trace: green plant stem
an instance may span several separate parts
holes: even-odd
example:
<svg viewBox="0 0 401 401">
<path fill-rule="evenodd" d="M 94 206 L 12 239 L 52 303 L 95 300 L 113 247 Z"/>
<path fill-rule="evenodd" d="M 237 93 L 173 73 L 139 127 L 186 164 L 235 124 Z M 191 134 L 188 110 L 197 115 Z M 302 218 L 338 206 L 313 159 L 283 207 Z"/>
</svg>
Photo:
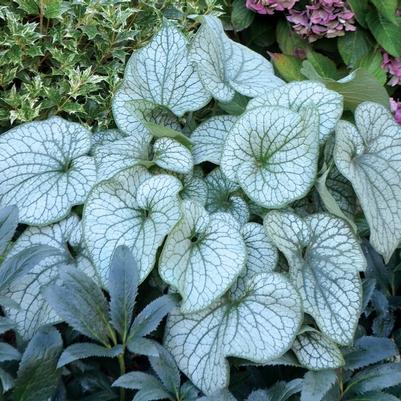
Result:
<svg viewBox="0 0 401 401">
<path fill-rule="evenodd" d="M 118 359 L 120 370 L 120 374 L 121 376 L 125 374 L 126 370 L 124 354 L 125 352 L 125 348 L 124 346 L 123 352 L 124 353 L 120 355 L 119 354 Z M 124 388 L 120 388 L 120 401 L 125 401 L 126 397 L 125 396 L 125 390 Z"/>
</svg>

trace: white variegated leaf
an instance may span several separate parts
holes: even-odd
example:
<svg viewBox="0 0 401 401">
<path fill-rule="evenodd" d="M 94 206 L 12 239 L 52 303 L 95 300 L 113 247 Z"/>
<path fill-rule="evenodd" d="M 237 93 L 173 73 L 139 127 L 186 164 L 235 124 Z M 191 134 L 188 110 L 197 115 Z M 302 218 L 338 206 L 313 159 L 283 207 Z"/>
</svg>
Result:
<svg viewBox="0 0 401 401">
<path fill-rule="evenodd" d="M 314 182 L 316 174 L 318 154 L 318 116 L 317 111 L 310 109 L 304 109 L 300 114 L 284 108 L 283 107 L 263 107 L 251 110 L 240 117 L 227 137 L 224 147 L 221 163 L 222 172 L 231 180 L 238 182 L 249 198 L 261 206 L 272 208 L 279 208 L 305 196 L 312 186 Z"/>
<path fill-rule="evenodd" d="M 193 167 L 193 159 L 190 151 L 184 145 L 173 139 L 164 137 L 156 140 L 153 146 L 154 160 L 155 164 L 162 168 L 181 174 L 186 174 L 190 173 Z"/>
<path fill-rule="evenodd" d="M 123 84 L 113 97 L 113 103 L 112 105 L 115 122 L 119 129 L 127 135 L 135 135 L 146 132 L 150 133 L 148 129 L 145 125 L 147 123 L 154 123 L 177 130 L 182 129 L 177 118 L 173 113 L 164 107 L 153 103 L 152 101 L 142 99 L 138 99 L 132 92 L 129 86 Z"/>
<path fill-rule="evenodd" d="M 129 167 L 149 162 L 152 136 L 145 131 L 138 131 L 138 133 L 97 147 L 94 153 L 98 174 L 99 181 L 108 179 L 112 177 L 117 173 Z"/>
<path fill-rule="evenodd" d="M 10 285 L 5 295 L 21 306 L 19 309 L 6 309 L 7 316 L 16 322 L 18 331 L 25 339 L 30 339 L 40 326 L 54 323 L 60 320 L 53 310 L 47 303 L 42 295 L 42 290 L 57 280 L 60 266 L 67 265 L 73 268 L 77 267 L 96 280 L 94 269 L 90 261 L 85 255 L 85 250 L 80 248 L 81 238 L 81 223 L 75 214 L 58 223 L 43 227 L 28 227 L 21 235 L 15 243 L 8 256 L 10 257 L 31 246 L 43 244 L 54 247 L 60 251 L 60 255 L 47 257 L 39 263 L 29 272 Z M 69 247 L 74 250 L 74 255 L 70 252 Z"/>
<path fill-rule="evenodd" d="M 206 208 L 210 213 L 219 212 L 226 212 L 231 214 L 239 221 L 241 225 L 245 224 L 249 219 L 249 209 L 247 203 L 239 193 L 240 191 L 240 186 L 234 182 L 225 177 L 220 168 L 216 168 L 212 172 L 208 174 L 205 180 L 208 190 L 207 195 Z"/>
<path fill-rule="evenodd" d="M 300 363 L 309 370 L 333 369 L 339 368 L 344 365 L 344 359 L 340 350 L 334 342 L 324 335 L 316 330 L 311 329 L 309 330 L 305 330 L 297 336 L 292 347 L 292 349 L 296 355 Z"/>
<path fill-rule="evenodd" d="M 181 309 L 183 313 L 198 311 L 209 306 L 225 293 L 244 268 L 246 256 L 245 244 L 238 229 L 229 224 L 222 218 L 217 218 L 213 215 L 209 215 L 201 205 L 194 201 L 182 201 L 182 218 L 169 235 L 165 243 L 159 262 L 159 272 L 163 280 L 177 289 L 183 298 Z"/>
<path fill-rule="evenodd" d="M 123 132 L 117 129 L 109 129 L 107 130 L 94 132 L 91 137 L 92 146 L 91 150 L 92 154 L 94 150 L 99 146 L 105 145 L 106 144 L 111 143 L 126 136 Z"/>
<path fill-rule="evenodd" d="M 195 164 L 199 164 L 203 162 L 208 161 L 218 165 L 220 164 L 221 156 L 225 139 L 239 117 L 228 115 L 223 115 L 221 116 L 216 116 L 212 117 L 201 124 L 195 129 L 191 135 L 191 140 L 193 143 L 192 152 Z"/>
<path fill-rule="evenodd" d="M 299 291 L 303 301 L 304 310 L 314 318 L 321 331 L 337 343 L 346 345 L 352 341 L 361 310 L 361 284 L 359 274 L 366 266 L 366 261 L 360 246 L 348 225 L 342 220 L 323 213 L 308 216 L 303 219 L 291 212 L 272 211 L 266 215 L 264 224 L 268 234 L 274 243 L 285 256 L 289 264 L 291 280 Z"/>
<path fill-rule="evenodd" d="M 196 65 L 201 79 L 206 89 L 211 93 L 213 97 L 222 102 L 229 102 L 234 96 L 236 91 L 246 96 L 254 97 L 262 94 L 266 91 L 285 83 L 274 75 L 273 67 L 263 56 L 228 38 L 219 19 L 213 16 L 202 16 L 202 24 L 191 44 L 190 56 Z"/>
<path fill-rule="evenodd" d="M 203 178 L 199 177 L 195 175 L 188 174 L 181 177 L 181 181 L 183 185 L 183 189 L 180 194 L 183 199 L 191 199 L 196 201 L 203 206 L 205 205 L 207 197 L 207 186 Z"/>
<path fill-rule="evenodd" d="M 247 110 L 263 106 L 280 106 L 288 108 L 294 111 L 298 112 L 306 108 L 314 108 L 318 111 L 319 117 L 319 136 L 321 142 L 325 141 L 329 134 L 334 131 L 336 124 L 342 115 L 343 107 L 343 100 L 342 96 L 336 92 L 326 89 L 324 85 L 318 82 L 303 81 L 299 82 L 292 82 L 269 91 L 261 96 L 251 100 L 247 106 Z"/>
<path fill-rule="evenodd" d="M 119 128 L 128 133 L 134 133 L 136 108 L 131 101 L 144 100 L 168 109 L 176 115 L 181 117 L 185 112 L 199 110 L 209 102 L 210 96 L 205 90 L 199 79 L 198 75 L 188 57 L 188 44 L 184 35 L 170 22 L 164 20 L 161 30 L 153 38 L 148 45 L 133 54 L 127 64 L 122 85 L 113 101 L 113 113 Z"/>
<path fill-rule="evenodd" d="M 207 394 L 211 394 L 228 386 L 229 382 L 229 365 L 226 358 L 231 356 L 246 359 L 258 363 L 265 363 L 280 356 L 290 348 L 301 323 L 302 315 L 301 302 L 298 294 L 287 278 L 278 273 L 263 273 L 254 276 L 248 280 L 246 289 L 238 298 L 221 301 L 207 309 L 194 314 L 181 314 L 179 310 L 173 311 L 168 318 L 166 329 L 165 345 L 173 355 L 179 367 L 190 379 L 194 384 Z"/>
<path fill-rule="evenodd" d="M 14 204 L 18 206 L 20 223 L 36 225 L 45 225 L 62 219 L 68 215 L 72 206 L 82 204 L 85 200 L 89 191 L 96 181 L 96 170 L 94 160 L 86 154 L 90 151 L 91 139 L 90 132 L 77 123 L 70 123 L 58 117 L 53 117 L 48 120 L 23 124 L 1 135 L 0 142 L 0 205 Z"/>
<path fill-rule="evenodd" d="M 114 251 L 119 245 L 125 245 L 129 247 L 138 263 L 140 278 L 142 282 L 152 269 L 155 262 L 157 249 L 180 217 L 180 213 L 178 193 L 182 189 L 179 180 L 174 177 L 164 174 L 153 176 L 143 167 L 136 166 L 119 172 L 110 180 L 99 183 L 91 192 L 85 206 L 83 220 L 85 241 L 92 259 L 102 280 L 103 284 L 107 283 L 111 258 Z"/>
<path fill-rule="evenodd" d="M 259 273 L 265 273 L 274 271 L 278 261 L 278 253 L 277 249 L 273 244 L 267 234 L 262 224 L 251 222 L 244 225 L 241 229 L 241 233 L 245 241 L 247 254 L 246 268 L 243 273 L 239 276 L 236 283 L 231 290 L 234 294 L 244 290 L 246 287 L 246 280 Z"/>
<path fill-rule="evenodd" d="M 391 114 L 384 106 L 369 102 L 364 102 L 357 107 L 355 113 L 356 126 L 346 121 L 339 121 L 336 130 L 336 141 L 334 153 L 335 162 L 341 174 L 345 176 L 351 182 L 359 200 L 370 228 L 370 241 L 375 249 L 388 261 L 401 240 L 401 128 L 394 120 Z"/>
</svg>

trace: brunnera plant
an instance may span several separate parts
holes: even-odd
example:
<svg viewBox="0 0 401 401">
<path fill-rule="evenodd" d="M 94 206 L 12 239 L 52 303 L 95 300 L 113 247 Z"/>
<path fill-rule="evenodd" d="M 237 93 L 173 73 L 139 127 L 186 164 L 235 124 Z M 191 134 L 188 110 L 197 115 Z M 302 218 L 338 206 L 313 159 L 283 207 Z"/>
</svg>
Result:
<svg viewBox="0 0 401 401">
<path fill-rule="evenodd" d="M 265 58 L 227 37 L 218 18 L 204 15 L 201 26 L 190 41 L 167 19 L 158 34 L 142 49 L 134 53 L 127 64 L 124 79 L 113 100 L 113 115 L 118 128 L 92 134 L 80 125 L 56 117 L 15 127 L 0 137 L 0 204 L 18 206 L 21 223 L 29 225 L 12 246 L 8 258 L 29 246 L 44 244 L 60 250 L 57 254 L 45 258 L 26 275 L 8 286 L 5 295 L 20 307 L 5 306 L 6 316 L 15 322 L 20 335 L 28 340 L 44 325 L 66 321 L 96 342 L 81 352 L 117 357 L 126 345 L 134 295 L 129 290 L 131 272 L 126 268 L 127 287 L 113 275 L 113 261 L 122 244 L 131 252 L 138 268 L 138 283 L 144 282 L 153 270 L 181 300 L 168 316 L 163 342 L 180 369 L 206 396 L 224 391 L 229 383 L 229 357 L 258 364 L 280 364 L 284 357 L 295 357 L 300 365 L 312 370 L 337 369 L 345 364 L 339 347 L 351 344 L 362 308 L 362 288 L 360 274 L 367 266 L 360 242 L 364 235 L 355 218 L 363 213 L 370 230 L 370 243 L 388 261 L 401 240 L 401 129 L 384 106 L 369 101 L 358 104 L 352 117 L 342 121 L 344 96 L 313 80 L 286 84 L 275 76 L 271 65 Z M 76 283 L 83 287 L 76 294 L 82 305 L 96 304 L 103 314 L 102 320 L 88 313 L 81 323 L 67 305 Z M 113 314 L 113 301 L 126 303 L 129 318 Z M 109 290 L 112 331 L 106 315 L 107 302 L 99 288 Z M 59 365 L 77 355 L 67 348 Z M 116 341 L 116 329 L 123 341 Z"/>
</svg>

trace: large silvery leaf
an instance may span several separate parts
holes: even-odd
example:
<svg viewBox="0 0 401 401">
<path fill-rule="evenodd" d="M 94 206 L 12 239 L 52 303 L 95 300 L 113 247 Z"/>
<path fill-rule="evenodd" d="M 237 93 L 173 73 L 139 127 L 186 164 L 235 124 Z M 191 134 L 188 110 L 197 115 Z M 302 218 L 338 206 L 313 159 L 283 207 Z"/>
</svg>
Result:
<svg viewBox="0 0 401 401">
<path fill-rule="evenodd" d="M 176 360 L 179 367 L 190 379 L 194 384 L 207 394 L 211 394 L 220 389 L 227 387 L 229 383 L 229 365 L 226 358 L 231 356 L 250 360 L 259 363 L 265 363 L 280 356 L 290 348 L 297 332 L 302 318 L 301 302 L 296 290 L 285 277 L 277 273 L 263 273 L 254 276 L 247 281 L 247 285 L 243 292 L 235 298 L 226 298 L 207 309 L 193 314 L 182 314 L 177 310 L 171 313 L 167 322 L 165 344 Z"/>
<path fill-rule="evenodd" d="M 317 112 L 313 109 L 305 109 L 300 114 L 281 107 L 262 107 L 251 110 L 243 115 L 236 123 L 226 139 L 221 162 L 222 171 L 230 180 L 238 182 L 249 198 L 261 206 L 272 208 L 279 208 L 305 196 L 312 186 L 316 175 L 318 152 L 318 140 L 319 118 Z"/>
<path fill-rule="evenodd" d="M 324 141 L 335 128 L 336 124 L 342 115 L 343 107 L 343 100 L 341 95 L 333 91 L 326 89 L 322 83 L 304 81 L 302 82 L 293 82 L 267 92 L 261 96 L 251 100 L 247 106 L 247 110 L 263 106 L 280 106 L 288 108 L 294 111 L 298 112 L 306 108 L 314 108 L 318 111 L 319 117 L 319 135 L 320 141 Z"/>
<path fill-rule="evenodd" d="M 119 173 L 110 180 L 99 183 L 91 192 L 86 203 L 83 218 L 85 240 L 92 259 L 102 280 L 103 284 L 107 283 L 111 258 L 114 251 L 119 245 L 125 245 L 131 250 L 139 268 L 140 281 L 144 280 L 152 269 L 156 258 L 156 252 L 165 237 L 180 218 L 180 211 L 178 194 L 182 186 L 177 178 L 164 174 L 153 176 L 143 167 L 135 166 Z"/>
<path fill-rule="evenodd" d="M 225 139 L 239 117 L 228 115 L 223 115 L 221 116 L 216 116 L 212 117 L 201 124 L 195 129 L 191 135 L 191 140 L 193 144 L 192 152 L 195 165 L 207 161 L 220 165 L 221 156 L 223 149 Z"/>
<path fill-rule="evenodd" d="M 181 117 L 185 112 L 198 110 L 208 103 L 210 96 L 204 89 L 194 68 L 188 57 L 188 44 L 184 35 L 171 23 L 165 20 L 161 29 L 148 45 L 133 54 L 130 59 L 126 68 L 123 82 L 113 101 L 113 113 L 119 128 L 128 133 L 132 133 L 136 123 L 136 112 L 135 101 L 142 100 L 153 103 L 160 110 L 160 105 Z"/>
<path fill-rule="evenodd" d="M 21 234 L 8 255 L 8 259 L 20 251 L 36 245 L 48 245 L 59 250 L 59 254 L 46 257 L 31 270 L 10 285 L 5 295 L 19 305 L 20 309 L 6 308 L 6 313 L 8 317 L 16 322 L 18 331 L 26 339 L 30 338 L 41 325 L 56 323 L 60 320 L 42 296 L 44 289 L 55 282 L 58 278 L 60 266 L 67 265 L 72 268 L 78 268 L 95 279 L 96 278 L 93 266 L 86 256 L 85 250 L 81 248 L 80 242 L 81 238 L 81 223 L 75 214 L 53 225 L 42 227 L 29 227 Z"/>
<path fill-rule="evenodd" d="M 335 162 L 340 172 L 351 182 L 359 200 L 370 228 L 370 241 L 375 249 L 388 261 L 401 239 L 401 129 L 386 108 L 378 104 L 366 102 L 358 106 L 355 112 L 356 127 L 347 121 L 339 121 L 336 131 L 336 142 L 334 154 Z"/>
<path fill-rule="evenodd" d="M 181 310 L 185 313 L 201 310 L 215 302 L 220 296 L 224 294 L 244 268 L 246 256 L 245 245 L 240 233 L 235 226 L 228 224 L 223 218 L 219 218 L 214 215 L 209 215 L 201 205 L 193 201 L 182 201 L 182 218 L 169 235 L 164 246 L 159 263 L 159 271 L 163 280 L 177 289 L 183 298 Z"/>
<path fill-rule="evenodd" d="M 282 80 L 278 78 L 274 75 L 273 67 L 263 56 L 228 38 L 225 33 L 222 24 L 218 18 L 210 15 L 202 17 L 202 24 L 191 44 L 190 57 L 195 63 L 201 79 L 206 89 L 211 93 L 213 97 L 222 102 L 229 102 L 234 96 L 236 91 L 246 96 L 253 97 L 260 95 L 267 90 L 271 89 L 284 84 Z"/>
<path fill-rule="evenodd" d="M 303 219 L 291 212 L 282 212 L 274 211 L 267 214 L 264 223 L 267 233 L 273 242 L 286 257 L 290 268 L 290 278 L 299 291 L 303 301 L 304 310 L 314 318 L 321 331 L 334 341 L 340 344 L 347 344 L 352 341 L 355 330 L 361 310 L 361 284 L 358 272 L 365 269 L 366 261 L 359 244 L 348 225 L 342 220 L 323 213 L 309 216 Z"/>
<path fill-rule="evenodd" d="M 208 174 L 205 180 L 208 189 L 207 194 L 206 208 L 210 213 L 219 212 L 226 212 L 232 214 L 241 224 L 245 224 L 249 219 L 249 209 L 247 203 L 240 194 L 240 187 L 237 183 L 233 182 L 226 178 L 220 169 L 216 168 L 212 172 Z"/>
<path fill-rule="evenodd" d="M 234 294 L 244 290 L 246 286 L 246 280 L 259 273 L 265 273 L 274 271 L 278 261 L 278 251 L 266 233 L 266 231 L 261 224 L 251 222 L 244 225 L 241 229 L 241 233 L 245 242 L 247 256 L 246 263 L 246 267 L 238 278 L 236 284 L 230 289 Z"/>
<path fill-rule="evenodd" d="M 344 359 L 341 352 L 335 343 L 318 331 L 310 328 L 308 328 L 298 335 L 292 347 L 292 349 L 296 355 L 300 363 L 305 367 L 312 370 L 331 369 L 339 368 L 344 365 Z"/>
<path fill-rule="evenodd" d="M 70 123 L 56 116 L 45 121 L 28 123 L 19 126 L 0 136 L 0 204 L 5 205 L 14 204 L 18 206 L 20 222 L 35 225 L 45 225 L 62 219 L 68 214 L 72 206 L 82 204 L 85 200 L 89 191 L 96 181 L 96 171 L 93 159 L 85 154 L 89 152 L 91 141 L 90 132 L 77 123 Z"/>
<path fill-rule="evenodd" d="M 18 223 L 18 208 L 15 206 L 8 206 L 0 209 L 0 255 L 3 254 L 9 242 L 12 238 L 17 227 Z"/>
</svg>

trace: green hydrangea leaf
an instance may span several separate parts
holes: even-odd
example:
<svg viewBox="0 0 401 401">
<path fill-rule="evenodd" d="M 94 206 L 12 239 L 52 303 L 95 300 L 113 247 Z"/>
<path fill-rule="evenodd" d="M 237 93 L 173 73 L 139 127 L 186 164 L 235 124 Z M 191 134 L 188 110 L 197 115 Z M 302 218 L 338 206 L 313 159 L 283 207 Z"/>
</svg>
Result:
<svg viewBox="0 0 401 401">
<path fill-rule="evenodd" d="M 228 115 L 223 115 L 221 116 L 216 116 L 212 117 L 201 124 L 195 129 L 191 135 L 191 140 L 193 144 L 192 152 L 195 164 L 199 164 L 206 161 L 219 165 L 220 163 L 222 153 L 225 139 L 239 117 Z"/>
<path fill-rule="evenodd" d="M 344 359 L 340 350 L 334 342 L 316 330 L 311 329 L 305 330 L 300 334 L 299 334 L 293 344 L 292 349 L 296 355 L 300 363 L 309 370 L 333 369 L 344 366 Z"/>
<path fill-rule="evenodd" d="M 131 250 L 139 268 L 140 281 L 143 281 L 152 269 L 156 258 L 156 252 L 163 240 L 180 218 L 180 211 L 178 194 L 182 187 L 180 181 L 174 177 L 164 174 L 153 176 L 143 167 L 136 166 L 119 172 L 110 180 L 99 183 L 91 192 L 85 205 L 83 221 L 85 239 L 89 252 L 103 283 L 107 283 L 111 258 L 114 251 L 119 245 L 125 245 Z"/>
<path fill-rule="evenodd" d="M 231 214 L 238 220 L 241 225 L 245 224 L 249 219 L 250 215 L 247 203 L 239 193 L 240 189 L 239 185 L 227 179 L 219 168 L 216 168 L 206 176 L 205 181 L 207 188 L 207 195 L 206 208 L 210 213 L 219 212 L 226 212 Z"/>
<path fill-rule="evenodd" d="M 285 83 L 274 75 L 273 67 L 264 57 L 240 44 L 229 39 L 224 32 L 223 25 L 217 17 L 209 15 L 202 17 L 202 24 L 192 42 L 189 55 L 196 65 L 200 77 L 205 87 L 218 101 L 227 102 L 232 100 L 236 91 L 245 96 L 254 97 Z"/>
<path fill-rule="evenodd" d="M 86 155 L 90 148 L 90 132 L 77 123 L 70 123 L 56 116 L 45 121 L 28 123 L 19 126 L 2 135 L 0 139 L 0 169 L 2 173 L 0 179 L 0 203 L 4 205 L 14 204 L 18 206 L 20 222 L 33 225 L 45 225 L 62 219 L 68 215 L 72 206 L 83 203 L 96 180 L 96 173 L 95 164 L 92 158 Z"/>
<path fill-rule="evenodd" d="M 401 128 L 394 120 L 392 116 L 385 107 L 374 103 L 366 102 L 358 106 L 355 112 L 356 127 L 347 121 L 339 121 L 336 131 L 336 142 L 334 154 L 335 163 L 340 172 L 351 182 L 359 200 L 370 228 L 370 241 L 375 250 L 381 254 L 387 263 L 401 239 Z"/>
<path fill-rule="evenodd" d="M 237 294 L 246 288 L 246 281 L 251 277 L 259 273 L 265 273 L 274 271 L 278 261 L 278 250 L 267 235 L 263 225 L 251 222 L 242 226 L 241 233 L 245 242 L 247 257 L 245 270 L 240 275 L 231 290 L 233 294 Z"/>
<path fill-rule="evenodd" d="M 300 114 L 281 107 L 260 107 L 246 112 L 236 123 L 227 137 L 224 147 L 221 164 L 222 171 L 230 180 L 238 182 L 250 199 L 261 206 L 272 208 L 279 208 L 305 196 L 312 186 L 316 175 L 318 152 L 318 135 L 319 119 L 317 111 L 309 108 L 305 110 Z"/>
<path fill-rule="evenodd" d="M 347 224 L 342 220 L 323 213 L 308 216 L 303 219 L 291 212 L 272 211 L 266 215 L 264 224 L 268 234 L 274 243 L 285 256 L 289 264 L 291 280 L 299 291 L 303 302 L 304 310 L 312 316 L 323 333 L 337 343 L 346 345 L 352 341 L 361 310 L 362 294 L 359 272 L 365 269 L 366 261 L 358 241 Z"/>
<path fill-rule="evenodd" d="M 41 325 L 52 324 L 61 320 L 47 303 L 43 296 L 44 289 L 56 282 L 59 276 L 59 267 L 66 264 L 72 268 L 77 268 L 96 279 L 96 275 L 92 264 L 89 260 L 84 249 L 80 247 L 81 235 L 81 223 L 75 214 L 58 223 L 43 227 L 28 227 L 21 235 L 15 243 L 8 256 L 10 258 L 22 250 L 37 245 L 49 245 L 59 250 L 59 254 L 46 257 L 24 275 L 10 284 L 5 295 L 20 306 L 20 309 L 5 308 L 7 317 L 16 322 L 18 333 L 25 339 L 31 338 Z M 69 248 L 74 250 L 74 257 L 70 252 Z"/>
<path fill-rule="evenodd" d="M 343 112 L 343 97 L 339 94 L 333 91 L 326 89 L 323 84 L 316 82 L 305 82 L 293 82 L 266 92 L 263 96 L 252 99 L 247 106 L 247 110 L 262 106 L 280 106 L 288 108 L 294 111 L 298 112 L 307 108 L 314 108 L 318 111 L 319 117 L 319 137 L 321 142 L 325 141 L 329 135 L 334 129 Z"/>
<path fill-rule="evenodd" d="M 183 298 L 181 309 L 183 313 L 198 311 L 209 306 L 225 293 L 243 269 L 245 264 L 246 254 L 245 245 L 240 233 L 236 228 L 214 215 L 209 215 L 203 207 L 196 202 L 187 200 L 182 202 L 182 218 L 169 235 L 164 246 L 159 263 L 159 271 L 163 280 L 177 289 Z"/>
<path fill-rule="evenodd" d="M 165 345 L 173 355 L 180 369 L 189 377 L 192 382 L 206 394 L 211 394 L 228 386 L 229 382 L 229 365 L 226 358 L 230 356 L 246 359 L 258 363 L 265 363 L 280 356 L 289 349 L 299 328 L 302 317 L 301 302 L 295 289 L 285 277 L 278 273 L 263 273 L 254 276 L 247 281 L 246 289 L 238 298 L 223 300 L 205 310 L 191 314 L 183 314 L 178 310 L 172 312 L 168 319 L 166 329 Z"/>
<path fill-rule="evenodd" d="M 153 38 L 148 45 L 133 54 L 127 64 L 123 82 L 113 108 L 114 117 L 118 121 L 121 113 L 126 115 L 125 103 L 129 103 L 133 100 L 145 100 L 168 109 L 176 115 L 181 117 L 185 112 L 199 110 L 209 102 L 210 96 L 204 89 L 194 68 L 188 57 L 188 44 L 184 35 L 170 22 L 164 20 L 161 30 Z"/>
</svg>

